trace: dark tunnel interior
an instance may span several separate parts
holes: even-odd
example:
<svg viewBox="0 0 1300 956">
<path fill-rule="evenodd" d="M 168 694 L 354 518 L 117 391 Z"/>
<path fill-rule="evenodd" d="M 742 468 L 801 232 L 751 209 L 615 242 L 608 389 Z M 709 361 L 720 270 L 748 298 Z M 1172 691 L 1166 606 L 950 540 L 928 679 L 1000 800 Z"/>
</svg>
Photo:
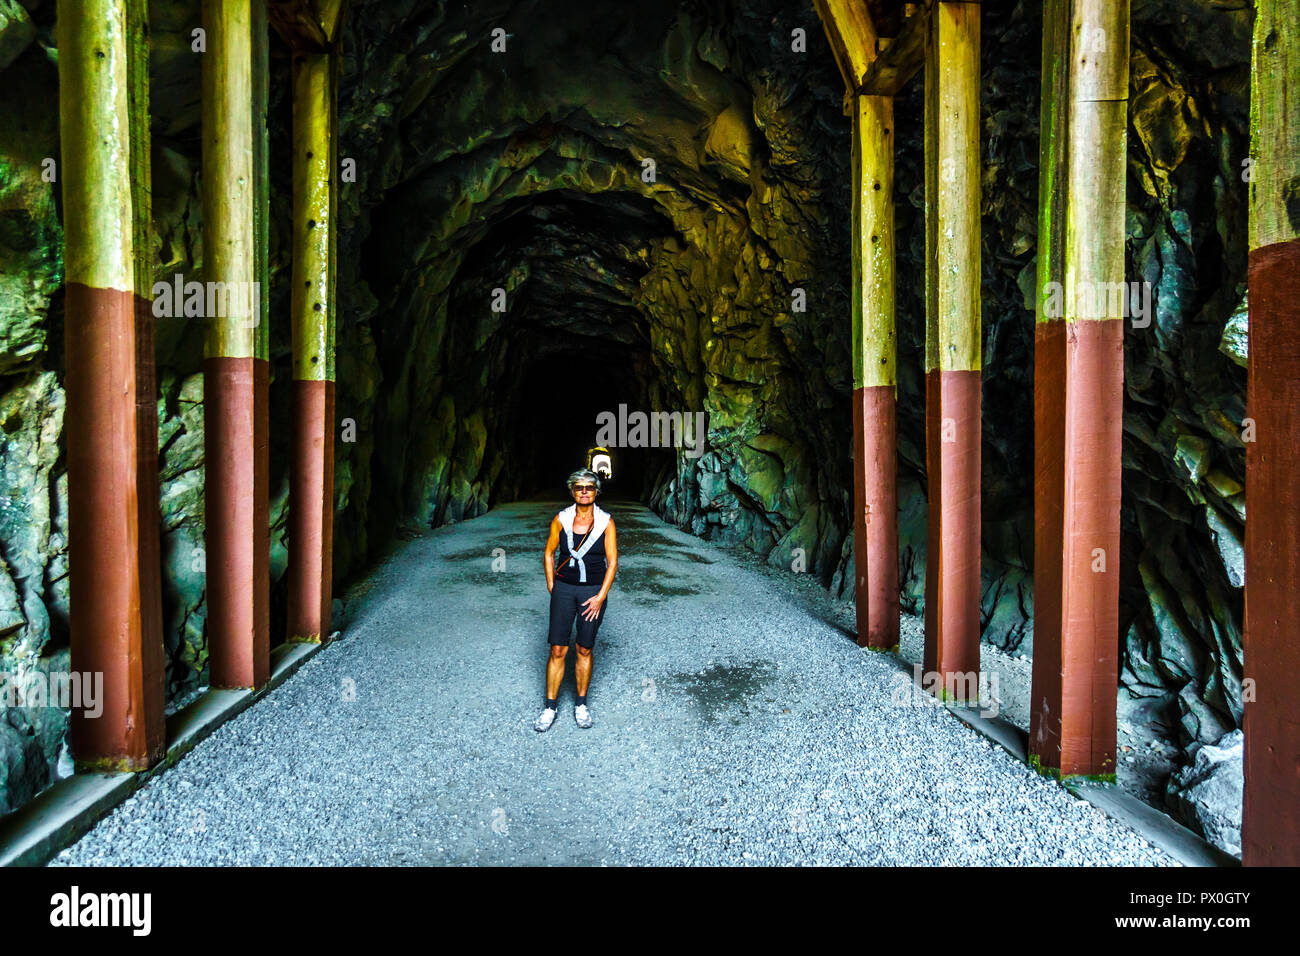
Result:
<svg viewBox="0 0 1300 956">
<path fill-rule="evenodd" d="M 630 367 L 597 346 L 584 350 L 576 348 L 551 354 L 531 364 L 506 398 L 513 421 L 502 430 L 503 439 L 513 444 L 508 457 L 521 469 L 517 494 L 522 498 L 540 494 L 548 497 L 565 496 L 564 480 L 573 470 L 586 465 L 588 451 L 597 444 L 598 418 L 603 412 L 617 416 L 621 405 L 631 411 L 647 409 L 646 397 Z M 610 451 L 613 468 L 612 478 L 602 482 L 602 498 L 646 500 L 656 477 L 674 465 L 674 450 L 666 448 L 612 447 Z"/>
<path fill-rule="evenodd" d="M 499 504 L 540 495 L 564 499 L 566 476 L 586 464 L 588 451 L 597 444 L 598 414 L 688 408 L 651 356 L 652 322 L 639 299 L 655 246 L 682 238 L 670 219 L 647 197 L 625 192 L 586 193 L 564 187 L 512 198 L 462 227 L 457 242 L 435 256 L 417 255 L 418 266 L 402 268 L 402 259 L 431 242 L 411 212 L 421 205 L 442 209 L 418 179 L 373 212 L 378 225 L 360 251 L 360 273 L 371 286 L 407 285 L 413 307 L 374 332 L 383 367 L 411 366 L 410 426 L 414 437 L 403 453 L 403 470 L 390 476 L 410 510 L 431 512 L 432 521 L 460 517 L 454 495 L 435 504 L 419 500 L 425 489 L 410 478 L 438 467 L 442 455 L 453 470 L 463 455 L 492 465 L 483 470 L 481 499 Z M 675 466 L 673 448 L 611 447 L 615 475 L 603 488 L 603 496 L 648 502 Z M 420 441 L 429 420 L 446 424 L 440 435 L 436 426 Z M 435 400 L 424 382 L 435 382 L 441 395 Z M 468 408 L 477 416 L 466 426 Z"/>
</svg>

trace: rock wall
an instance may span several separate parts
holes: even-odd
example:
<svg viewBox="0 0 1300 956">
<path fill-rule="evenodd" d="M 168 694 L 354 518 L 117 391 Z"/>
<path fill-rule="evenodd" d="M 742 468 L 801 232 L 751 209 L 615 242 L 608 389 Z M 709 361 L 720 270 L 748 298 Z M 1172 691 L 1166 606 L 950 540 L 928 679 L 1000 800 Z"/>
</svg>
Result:
<svg viewBox="0 0 1300 956">
<path fill-rule="evenodd" d="M 405 522 L 424 527 L 475 516 L 498 502 L 559 486 L 586 422 L 596 408 L 707 410 L 709 447 L 699 459 L 647 453 L 634 461 L 635 493 L 694 534 L 744 544 L 786 569 L 797 559 L 842 597 L 852 582 L 847 119 L 841 114 L 841 83 L 812 7 L 767 0 L 662 0 L 637 6 L 636 17 L 594 15 L 589 4 L 496 0 L 454 7 L 425 0 L 356 0 L 345 41 L 339 154 L 357 165 L 340 192 L 338 387 L 339 442 L 336 447 L 336 573 L 339 586 L 360 576 Z M 1135 0 L 1129 194 L 1129 274 L 1153 285 L 1155 320 L 1126 334 L 1123 682 L 1153 716 L 1181 724 L 1184 745 L 1212 741 L 1239 722 L 1244 362 L 1245 131 L 1250 5 L 1229 0 Z M 0 671 L 66 666 L 67 606 L 62 437 L 62 265 L 58 186 L 41 178 L 43 159 L 59 155 L 52 0 L 0 0 L 0 472 Z M 984 638 L 1028 651 L 1032 638 L 1032 303 L 1036 228 L 1039 4 L 1001 0 L 983 6 Z M 205 681 L 202 475 L 202 327 L 194 321 L 158 320 L 159 402 L 169 700 L 179 701 Z M 199 56 L 190 50 L 197 0 L 152 3 L 156 275 L 196 277 L 202 264 L 199 206 Z M 903 606 L 921 611 L 925 554 L 921 273 L 923 187 L 919 91 L 916 83 L 898 102 L 897 204 Z M 55 709 L 9 708 L 0 719 L 0 812 L 23 802 L 52 779 L 66 719 Z M 286 434 L 288 411 L 288 163 L 272 162 L 272 434 Z M 286 470 L 282 443 L 272 442 L 273 627 L 282 628 Z M 276 41 L 272 90 L 272 157 L 288 153 L 287 55 Z M 583 381 L 595 404 L 564 400 Z M 491 53 L 494 28 L 504 31 L 505 53 Z"/>
<path fill-rule="evenodd" d="M 50 318 L 61 309 L 63 266 L 57 188 L 42 178 L 44 159 L 57 155 L 57 72 L 51 56 L 37 40 L 37 27 L 22 5 L 7 0 L 0 2 L 0 476 L 4 477 L 0 506 L 0 671 L 22 674 L 66 666 L 66 649 L 60 657 L 58 645 L 66 645 L 66 482 L 61 479 L 64 398 L 54 354 L 61 351 L 61 331 Z M 0 813 L 13 808 L 46 784 L 66 728 L 66 714 L 55 708 L 0 708 Z"/>
</svg>

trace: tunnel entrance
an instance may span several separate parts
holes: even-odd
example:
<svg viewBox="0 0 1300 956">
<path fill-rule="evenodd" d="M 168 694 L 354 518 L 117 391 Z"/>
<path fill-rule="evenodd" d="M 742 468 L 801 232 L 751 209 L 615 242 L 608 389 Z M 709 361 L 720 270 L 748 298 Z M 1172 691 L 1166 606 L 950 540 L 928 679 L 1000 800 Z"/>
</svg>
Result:
<svg viewBox="0 0 1300 956">
<path fill-rule="evenodd" d="M 633 409 L 650 409 L 647 388 L 629 355 L 611 355 L 609 348 L 569 348 L 549 354 L 532 363 L 515 385 L 507 403 L 513 420 L 502 432 L 501 440 L 512 443 L 508 458 L 519 471 L 518 497 L 565 496 L 565 479 L 574 470 L 586 466 L 588 451 L 597 445 L 597 417 L 603 412 L 616 412 L 621 404 Z M 613 478 L 603 481 L 602 497 L 647 501 L 658 476 L 675 464 L 674 448 L 635 448 L 607 446 L 613 464 Z"/>
</svg>

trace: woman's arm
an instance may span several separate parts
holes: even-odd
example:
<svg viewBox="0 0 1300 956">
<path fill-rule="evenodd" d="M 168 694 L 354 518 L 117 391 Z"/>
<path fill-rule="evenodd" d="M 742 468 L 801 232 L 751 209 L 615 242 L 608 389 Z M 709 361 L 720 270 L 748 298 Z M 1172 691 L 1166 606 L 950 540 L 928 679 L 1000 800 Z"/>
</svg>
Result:
<svg viewBox="0 0 1300 956">
<path fill-rule="evenodd" d="M 554 555 L 559 543 L 559 538 L 562 527 L 558 519 L 554 518 L 551 524 L 548 537 L 544 551 L 545 572 L 548 592 L 552 591 L 554 582 L 555 569 L 554 562 Z"/>
<path fill-rule="evenodd" d="M 606 598 L 611 587 L 617 570 L 618 560 L 615 527 L 612 518 L 605 530 L 605 552 L 607 567 L 601 589 L 596 595 L 584 602 L 584 608 L 583 615 L 585 620 L 594 620 L 599 613 L 601 605 Z"/>
</svg>

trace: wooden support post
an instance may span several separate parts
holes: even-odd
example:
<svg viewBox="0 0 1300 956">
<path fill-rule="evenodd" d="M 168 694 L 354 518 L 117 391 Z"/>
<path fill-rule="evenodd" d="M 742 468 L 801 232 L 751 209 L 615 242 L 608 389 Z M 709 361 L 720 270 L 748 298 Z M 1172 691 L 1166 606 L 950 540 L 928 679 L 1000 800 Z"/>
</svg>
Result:
<svg viewBox="0 0 1300 956">
<path fill-rule="evenodd" d="M 1051 0 L 1045 5 L 1040 170 L 1039 282 L 1035 346 L 1035 626 L 1029 750 L 1031 762 L 1053 775 L 1115 777 L 1120 512 L 1122 467 L 1124 266 L 1129 0 Z"/>
<path fill-rule="evenodd" d="M 1041 69 L 1039 187 L 1034 370 L 1034 443 L 1035 465 L 1034 496 L 1034 624 L 1031 705 L 1030 761 L 1059 768 L 1060 709 L 1062 660 L 1061 627 L 1065 489 L 1064 448 L 1065 323 L 1063 306 L 1048 305 L 1048 292 L 1064 288 L 1069 80 L 1069 29 L 1071 0 L 1044 0 Z"/>
<path fill-rule="evenodd" d="M 877 649 L 897 649 L 899 642 L 896 397 L 895 266 L 893 192 L 893 100 L 886 96 L 859 96 L 854 98 L 852 158 L 854 189 L 852 210 L 854 433 L 855 592 L 858 644 Z"/>
<path fill-rule="evenodd" d="M 933 4 L 926 36 L 925 89 L 926 239 L 926 450 L 929 505 L 925 610 L 925 671 L 941 675 L 943 696 L 955 699 L 975 699 L 978 693 L 981 624 L 980 529 L 981 392 L 980 227 L 980 3 L 943 1 Z"/>
<path fill-rule="evenodd" d="M 155 256 L 152 220 L 149 61 L 150 42 L 148 0 L 127 0 L 129 99 L 133 236 L 132 247 L 134 285 L 137 457 L 138 548 L 141 597 L 142 654 L 148 679 L 142 685 L 144 713 L 161 716 L 165 711 L 166 692 L 162 605 L 161 543 L 161 510 L 158 453 L 158 425 L 153 302 L 152 296 Z"/>
<path fill-rule="evenodd" d="M 60 0 L 57 23 L 66 292 L 65 321 L 67 411 L 65 416 L 69 483 L 69 550 L 72 671 L 103 682 L 102 713 L 91 719 L 83 709 L 72 709 L 69 738 L 78 770 L 142 770 L 161 758 L 165 744 L 162 649 L 151 607 L 159 592 L 140 565 L 150 546 L 141 538 L 141 459 L 148 457 L 138 407 L 136 237 L 140 232 L 137 202 L 147 202 L 147 182 L 133 184 L 132 173 L 147 172 L 147 154 L 130 138 L 148 107 L 137 96 L 147 81 L 147 54 L 139 6 L 129 9 L 126 0 Z"/>
<path fill-rule="evenodd" d="M 1245 424 L 1247 517 L 1245 543 L 1247 573 L 1244 644 L 1245 677 L 1253 682 L 1253 693 L 1244 693 L 1244 795 L 1242 837 L 1244 865 L 1300 866 L 1300 704 L 1291 684 L 1300 669 L 1300 643 L 1296 640 L 1293 608 L 1300 567 L 1300 422 L 1300 228 L 1300 0 L 1256 0 L 1252 68 L 1249 251 L 1249 326 L 1247 420 Z"/>
<path fill-rule="evenodd" d="M 328 637 L 332 596 L 335 308 L 335 178 L 337 174 L 335 131 L 337 54 L 331 53 L 297 52 L 293 59 L 293 275 L 292 284 L 293 416 L 289 541 L 290 590 L 288 629 L 289 640 L 316 642 Z"/>
<path fill-rule="evenodd" d="M 265 677 L 262 676 L 263 657 L 256 661 L 256 672 L 259 684 L 269 680 L 270 606 L 270 490 L 269 484 L 270 352 L 270 242 L 269 141 L 270 37 L 267 6 L 262 0 L 254 0 L 251 9 L 251 57 L 252 79 L 251 117 L 253 152 L 253 171 L 254 282 L 257 289 L 254 346 L 254 520 L 253 525 L 255 566 L 254 615 L 257 654 L 262 655 L 265 647 Z"/>
<path fill-rule="evenodd" d="M 269 679 L 269 547 L 266 492 L 268 362 L 258 355 L 262 289 L 257 285 L 255 211 L 257 192 L 256 148 L 254 133 L 253 3 L 249 0 L 203 0 L 203 20 L 209 47 L 202 59 L 204 271 L 209 290 L 223 290 L 209 300 L 205 368 L 205 512 L 207 543 L 207 586 L 210 681 L 212 687 L 262 687 Z"/>
</svg>

